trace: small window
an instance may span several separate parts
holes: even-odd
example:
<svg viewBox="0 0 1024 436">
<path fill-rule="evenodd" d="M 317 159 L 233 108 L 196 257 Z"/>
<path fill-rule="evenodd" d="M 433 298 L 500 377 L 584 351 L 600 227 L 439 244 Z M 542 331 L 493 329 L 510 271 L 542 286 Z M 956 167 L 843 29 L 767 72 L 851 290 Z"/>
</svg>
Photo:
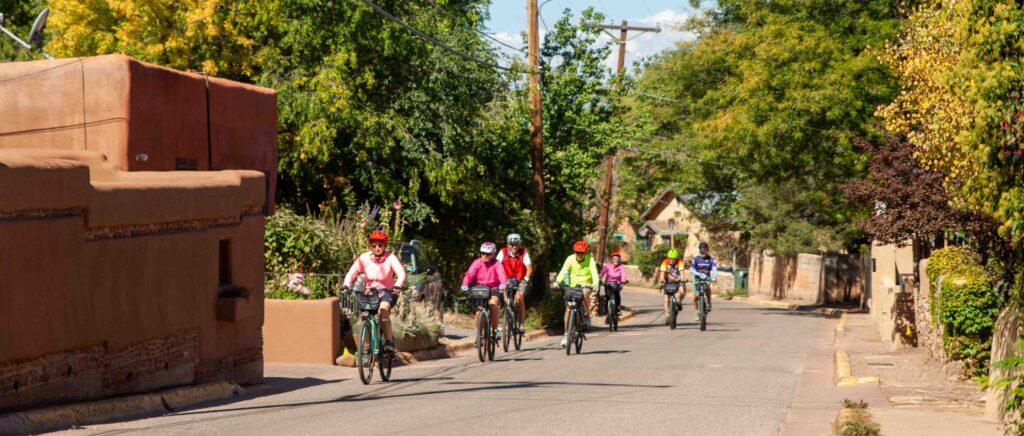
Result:
<svg viewBox="0 0 1024 436">
<path fill-rule="evenodd" d="M 670 230 L 674 230 L 675 228 L 676 223 L 675 219 L 669 219 L 668 222 L 668 229 Z"/>
<path fill-rule="evenodd" d="M 229 240 L 221 240 L 219 243 L 219 284 L 223 285 L 232 284 L 231 264 L 231 241 Z"/>
<path fill-rule="evenodd" d="M 613 234 L 613 240 L 620 242 L 624 242 L 625 240 L 625 234 L 620 232 L 617 232 Z"/>
</svg>

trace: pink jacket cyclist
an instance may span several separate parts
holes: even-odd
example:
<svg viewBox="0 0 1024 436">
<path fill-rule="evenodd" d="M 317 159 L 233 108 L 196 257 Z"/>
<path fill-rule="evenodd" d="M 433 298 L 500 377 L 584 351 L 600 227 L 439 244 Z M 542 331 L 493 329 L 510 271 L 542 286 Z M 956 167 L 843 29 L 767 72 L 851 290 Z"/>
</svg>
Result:
<svg viewBox="0 0 1024 436">
<path fill-rule="evenodd" d="M 606 282 L 613 282 L 624 283 L 627 281 L 623 263 L 616 264 L 611 262 L 606 262 L 602 267 L 600 274 L 601 281 Z"/>
<path fill-rule="evenodd" d="M 473 262 L 467 271 L 462 282 L 462 286 L 481 285 L 487 286 L 493 289 L 505 286 L 507 276 L 502 263 L 494 259 L 487 261 L 477 257 Z"/>
<path fill-rule="evenodd" d="M 386 252 L 379 256 L 374 256 L 372 252 L 365 252 L 352 265 L 344 280 L 344 286 L 350 288 L 359 273 L 365 273 L 366 283 L 366 288 L 364 292 L 369 293 L 370 289 L 385 289 L 402 288 L 406 280 L 406 272 L 397 257 L 392 253 Z"/>
</svg>

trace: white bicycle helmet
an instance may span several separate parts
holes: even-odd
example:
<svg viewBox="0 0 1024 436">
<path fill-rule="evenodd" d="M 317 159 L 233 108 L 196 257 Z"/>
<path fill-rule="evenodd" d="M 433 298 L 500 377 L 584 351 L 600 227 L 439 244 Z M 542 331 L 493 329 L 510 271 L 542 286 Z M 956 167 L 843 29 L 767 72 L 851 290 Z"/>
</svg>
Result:
<svg viewBox="0 0 1024 436">
<path fill-rule="evenodd" d="M 491 254 L 496 252 L 497 248 L 496 244 L 492 242 L 484 242 L 480 247 L 480 252 L 484 254 Z"/>
<path fill-rule="evenodd" d="M 521 241 L 521 236 L 517 233 L 512 233 L 507 236 L 507 243 L 512 244 L 519 244 Z"/>
</svg>

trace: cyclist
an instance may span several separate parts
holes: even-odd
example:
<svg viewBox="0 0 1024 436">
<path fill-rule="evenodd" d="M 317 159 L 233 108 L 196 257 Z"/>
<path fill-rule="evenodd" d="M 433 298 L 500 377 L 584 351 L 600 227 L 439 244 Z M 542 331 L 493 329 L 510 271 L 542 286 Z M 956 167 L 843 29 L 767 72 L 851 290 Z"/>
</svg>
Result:
<svg viewBox="0 0 1024 436">
<path fill-rule="evenodd" d="M 491 291 L 488 305 L 491 316 L 491 326 L 496 340 L 499 321 L 498 310 L 499 298 L 502 290 L 506 288 L 507 277 L 503 265 L 496 259 L 497 247 L 493 242 L 484 242 L 480 247 L 480 257 L 475 259 L 465 274 L 461 286 L 462 292 L 467 292 L 472 285 L 483 285 L 499 291 Z"/>
<path fill-rule="evenodd" d="M 525 315 L 525 303 L 524 299 L 525 293 L 528 289 L 530 277 L 532 277 L 533 268 L 531 259 L 526 249 L 521 247 L 521 236 L 516 233 L 512 233 L 507 236 L 507 246 L 501 249 L 497 256 L 497 260 L 503 264 L 507 278 L 516 279 L 519 284 L 519 290 L 516 294 L 515 301 L 517 308 L 517 325 L 521 330 Z"/>
<path fill-rule="evenodd" d="M 664 259 L 660 267 L 662 279 L 662 283 L 680 283 L 682 279 L 684 268 L 683 263 L 679 258 L 679 251 L 673 248 L 668 251 L 666 259 Z M 664 310 L 666 315 L 665 324 L 669 325 L 669 311 L 670 295 L 664 293 Z M 685 296 L 685 287 L 680 285 L 676 293 L 677 301 L 681 302 Z"/>
<path fill-rule="evenodd" d="M 619 252 L 612 252 L 610 255 L 610 262 L 606 262 L 602 267 L 600 274 L 600 280 L 605 283 L 612 282 L 616 282 L 620 284 L 628 283 L 625 271 L 624 266 L 621 262 L 621 257 Z M 619 292 L 615 292 L 614 295 L 608 295 L 608 297 L 614 299 L 616 307 L 617 309 L 621 304 L 621 296 Z"/>
<path fill-rule="evenodd" d="M 357 276 L 361 273 L 365 275 L 365 285 L 363 292 L 368 295 L 377 292 L 381 302 L 378 313 L 385 340 L 384 346 L 385 350 L 395 352 L 395 347 L 390 320 L 390 309 L 396 305 L 398 297 L 397 290 L 402 288 L 406 281 L 406 272 L 397 256 L 393 253 L 387 252 L 388 236 L 384 231 L 376 230 L 371 232 L 368 239 L 370 251 L 364 253 L 357 258 L 350 268 L 344 279 L 343 286 L 344 291 L 348 292 Z"/>
<path fill-rule="evenodd" d="M 591 324 L 591 318 L 596 312 L 596 305 L 592 303 L 594 299 L 595 288 L 600 280 L 596 262 L 587 252 L 589 247 L 585 241 L 576 241 L 573 247 L 574 254 L 569 256 L 565 261 L 560 271 L 556 277 L 556 284 L 563 284 L 574 287 L 579 286 L 586 286 L 584 292 L 584 307 L 586 314 L 583 321 L 588 328 Z M 567 306 L 564 317 L 564 323 L 568 325 L 569 310 Z M 566 334 L 561 343 L 562 347 L 566 347 L 568 343 L 568 338 Z"/>
<path fill-rule="evenodd" d="M 717 281 L 717 276 L 718 270 L 716 261 L 709 253 L 709 245 L 705 242 L 699 242 L 699 255 L 694 257 L 691 263 L 690 271 L 695 278 L 699 277 L 703 279 L 709 279 L 713 282 Z M 708 303 L 708 312 L 712 311 L 710 294 L 707 301 Z M 697 309 L 698 303 L 696 292 L 694 298 L 694 308 Z M 699 320 L 699 316 L 695 312 L 695 319 Z"/>
</svg>

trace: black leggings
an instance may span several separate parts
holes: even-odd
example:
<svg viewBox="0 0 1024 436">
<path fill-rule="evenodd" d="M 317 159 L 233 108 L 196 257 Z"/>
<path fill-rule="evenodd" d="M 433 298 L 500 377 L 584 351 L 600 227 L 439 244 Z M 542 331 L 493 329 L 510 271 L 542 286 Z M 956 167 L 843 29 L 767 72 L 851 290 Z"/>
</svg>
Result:
<svg viewBox="0 0 1024 436">
<path fill-rule="evenodd" d="M 617 291 L 610 291 L 612 292 L 608 292 L 609 296 L 615 301 L 616 307 L 618 309 L 621 305 L 621 291 L 615 292 Z"/>
</svg>

